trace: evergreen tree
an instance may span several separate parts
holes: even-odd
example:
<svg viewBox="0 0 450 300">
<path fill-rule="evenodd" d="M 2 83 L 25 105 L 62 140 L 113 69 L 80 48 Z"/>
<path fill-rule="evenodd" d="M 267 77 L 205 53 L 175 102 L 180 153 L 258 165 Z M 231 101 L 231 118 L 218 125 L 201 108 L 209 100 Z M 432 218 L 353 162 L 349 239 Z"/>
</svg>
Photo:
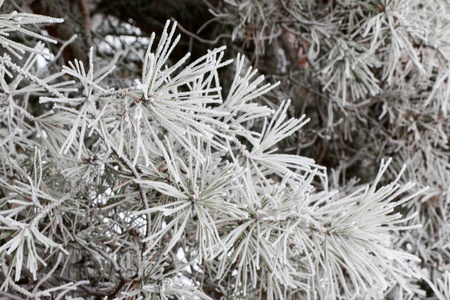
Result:
<svg viewBox="0 0 450 300">
<path fill-rule="evenodd" d="M 165 22 L 161 30 L 148 36 L 143 28 L 159 28 L 136 16 L 146 10 L 110 11 L 122 1 L 80 1 L 66 21 L 51 12 L 70 11 L 69 6 L 51 6 L 52 2 L 0 1 L 0 50 L 0 299 L 440 299 L 450 298 L 450 186 L 449 46 L 450 8 L 446 1 L 313 1 L 235 0 L 198 3 L 198 12 L 210 9 L 213 22 L 197 29 L 193 16 L 178 15 L 188 23 Z M 139 21 L 125 24 L 129 13 Z M 180 1 L 172 7 L 188 7 L 188 2 Z"/>
</svg>

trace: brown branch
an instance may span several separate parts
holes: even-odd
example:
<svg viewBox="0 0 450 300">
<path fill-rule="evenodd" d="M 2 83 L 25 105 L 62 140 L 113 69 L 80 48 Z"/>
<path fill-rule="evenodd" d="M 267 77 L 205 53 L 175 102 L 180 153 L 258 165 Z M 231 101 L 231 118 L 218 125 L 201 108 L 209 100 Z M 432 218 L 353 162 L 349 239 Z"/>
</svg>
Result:
<svg viewBox="0 0 450 300">
<path fill-rule="evenodd" d="M 128 281 L 124 279 L 122 279 L 119 284 L 113 292 L 109 295 L 107 299 L 110 300 L 110 299 L 114 299 L 120 292 L 124 286 Z"/>
<path fill-rule="evenodd" d="M 231 39 L 232 36 L 229 34 L 221 34 L 216 37 L 216 39 L 212 40 L 207 40 L 202 38 L 186 29 L 179 23 L 173 18 L 170 19 L 174 22 L 177 22 L 177 28 L 182 32 L 198 41 L 202 43 L 214 45 L 218 43 L 218 41 L 222 38 L 227 38 Z"/>
<path fill-rule="evenodd" d="M 79 4 L 82 14 L 82 34 L 86 37 L 88 37 L 90 33 L 90 17 L 88 9 L 86 4 L 86 0 L 79 0 Z"/>
</svg>

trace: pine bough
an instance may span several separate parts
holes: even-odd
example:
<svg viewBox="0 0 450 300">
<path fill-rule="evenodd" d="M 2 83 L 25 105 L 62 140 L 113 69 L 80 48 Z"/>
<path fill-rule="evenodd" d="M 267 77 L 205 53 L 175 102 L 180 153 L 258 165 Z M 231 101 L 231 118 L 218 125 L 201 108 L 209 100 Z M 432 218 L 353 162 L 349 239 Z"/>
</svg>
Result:
<svg viewBox="0 0 450 300">
<path fill-rule="evenodd" d="M 99 296 L 108 299 L 254 299 L 380 299 L 389 295 L 423 295 L 416 283 L 420 276 L 418 258 L 400 249 L 397 232 L 416 230 L 406 222 L 417 215 L 402 216 L 398 211 L 424 190 L 419 189 L 410 193 L 413 183 L 399 184 L 398 178 L 388 185 L 377 187 L 377 183 L 388 168 L 389 160 L 382 163 L 377 179 L 371 185 L 343 191 L 329 191 L 326 170 L 306 157 L 277 153 L 277 143 L 297 131 L 308 121 L 304 116 L 298 119 L 288 118 L 289 101 L 283 101 L 276 111 L 260 104 L 258 98 L 277 85 L 263 84 L 264 78 L 246 64 L 244 57 L 238 56 L 234 64 L 235 76 L 226 93 L 222 91 L 218 70 L 224 67 L 233 68 L 230 61 L 223 61 L 225 47 L 212 50 L 191 63 L 188 54 L 178 62 L 170 62 L 169 57 L 180 37 L 174 37 L 176 25 L 167 23 L 158 44 L 153 33 L 148 50 L 143 57 L 142 77 L 127 88 L 109 87 L 107 79 L 114 67 L 98 69 L 92 48 L 87 66 L 76 60 L 56 73 L 42 79 L 35 75 L 34 66 L 42 45 L 31 48 L 8 39 L 8 32 L 16 31 L 50 41 L 47 37 L 22 28 L 25 24 L 54 23 L 62 20 L 27 14 L 14 13 L 0 16 L 0 44 L 14 56 L 27 58 L 18 63 L 6 54 L 0 59 L 0 262 L 0 297 L 11 299 L 87 299 Z M 430 282 L 440 299 L 450 296 L 447 275 L 437 284 Z M 36 116 L 29 111 L 29 104 L 37 97 L 45 112 Z"/>
</svg>

